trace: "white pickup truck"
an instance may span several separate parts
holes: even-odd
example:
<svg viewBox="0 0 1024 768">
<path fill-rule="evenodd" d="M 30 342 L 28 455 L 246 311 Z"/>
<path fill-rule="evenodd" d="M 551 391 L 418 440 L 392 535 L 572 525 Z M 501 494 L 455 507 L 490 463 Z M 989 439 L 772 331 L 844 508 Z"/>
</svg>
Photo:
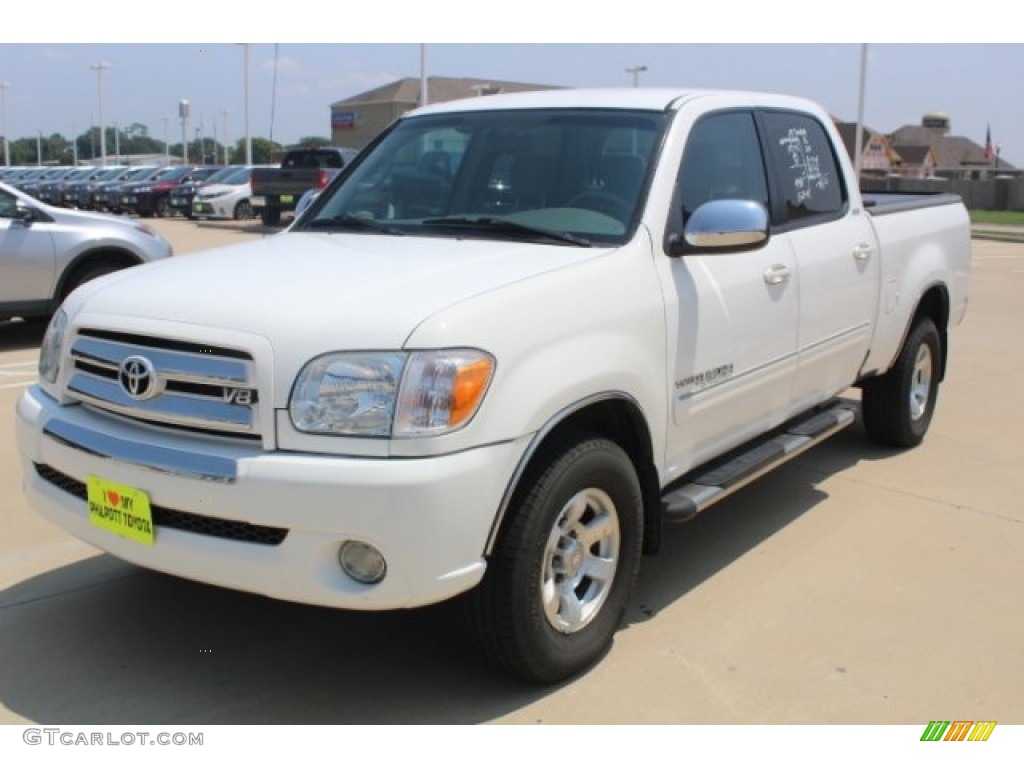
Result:
<svg viewBox="0 0 1024 768">
<path fill-rule="evenodd" d="M 360 610 L 400 609 L 459 598 L 469 633 L 489 660 L 534 682 L 559 680 L 592 664 L 612 642 L 644 554 L 658 550 L 662 524 L 684 520 L 862 417 L 868 436 L 887 444 L 912 447 L 925 436 L 947 364 L 948 332 L 966 312 L 970 255 L 968 216 L 955 195 L 863 199 L 831 120 L 823 109 L 802 99 L 762 94 L 631 89 L 498 95 L 422 108 L 401 118 L 345 169 L 288 230 L 260 241 L 144 266 L 93 281 L 68 297 L 41 344 L 40 382 L 26 391 L 16 407 L 24 489 L 33 508 L 73 534 L 129 562 L 195 580 L 293 601 Z M 863 397 L 839 398 L 854 386 Z"/>
</svg>

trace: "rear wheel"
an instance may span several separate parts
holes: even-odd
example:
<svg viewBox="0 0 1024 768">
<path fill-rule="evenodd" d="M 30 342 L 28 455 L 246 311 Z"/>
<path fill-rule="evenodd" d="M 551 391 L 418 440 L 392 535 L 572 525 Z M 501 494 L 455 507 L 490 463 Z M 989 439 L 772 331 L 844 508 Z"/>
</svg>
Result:
<svg viewBox="0 0 1024 768">
<path fill-rule="evenodd" d="M 907 338 L 894 366 L 885 374 L 865 382 L 862 388 L 862 408 L 864 425 L 869 437 L 881 444 L 897 447 L 912 447 L 921 443 L 930 425 L 937 398 L 942 349 L 940 336 L 931 318 L 924 317 L 917 321 Z"/>
<path fill-rule="evenodd" d="M 281 212 L 280 208 L 267 206 L 261 210 L 261 220 L 264 225 L 269 226 L 277 226 L 280 222 L 281 216 Z"/>
<path fill-rule="evenodd" d="M 594 662 L 610 646 L 638 573 L 642 535 L 642 499 L 639 481 L 630 459 L 618 445 L 601 437 L 582 437 L 563 443 L 551 454 L 544 470 L 531 480 L 509 510 L 510 519 L 492 557 L 483 583 L 464 600 L 469 631 L 483 654 L 500 668 L 534 682 L 553 682 L 572 675 Z"/>
</svg>

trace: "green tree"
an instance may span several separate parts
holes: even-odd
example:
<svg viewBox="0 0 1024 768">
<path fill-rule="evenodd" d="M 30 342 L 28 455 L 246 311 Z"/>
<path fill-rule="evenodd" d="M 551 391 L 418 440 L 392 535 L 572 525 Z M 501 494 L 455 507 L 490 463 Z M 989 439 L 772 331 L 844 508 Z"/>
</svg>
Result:
<svg viewBox="0 0 1024 768">
<path fill-rule="evenodd" d="M 55 133 L 48 137 L 40 136 L 23 137 L 9 142 L 12 165 L 70 165 L 72 161 L 70 153 L 70 144 L 62 135 Z"/>
<path fill-rule="evenodd" d="M 9 142 L 11 161 L 13 165 L 34 165 L 37 163 L 36 138 L 19 138 Z"/>
<path fill-rule="evenodd" d="M 315 148 L 319 147 L 332 146 L 331 139 L 324 137 L 308 136 L 300 138 L 296 145 L 293 146 L 308 148 Z"/>
<path fill-rule="evenodd" d="M 123 129 L 124 133 L 130 137 L 134 138 L 139 137 L 149 137 L 148 127 L 146 125 L 136 122 L 135 122 Z"/>
<path fill-rule="evenodd" d="M 206 138 L 201 141 L 193 140 L 188 143 L 188 163 L 196 165 L 218 165 L 223 163 L 224 146 L 219 143 L 215 143 L 211 138 Z M 169 152 L 173 164 L 179 164 L 182 160 L 182 143 L 178 142 L 169 146 Z M 163 153 L 163 145 L 161 141 L 159 153 Z"/>
<path fill-rule="evenodd" d="M 257 164 L 267 164 L 272 163 L 283 153 L 284 149 L 282 145 L 265 138 L 253 137 L 251 141 L 252 145 L 252 163 Z M 235 145 L 231 154 L 231 163 L 245 163 L 245 140 L 243 136 Z"/>
</svg>

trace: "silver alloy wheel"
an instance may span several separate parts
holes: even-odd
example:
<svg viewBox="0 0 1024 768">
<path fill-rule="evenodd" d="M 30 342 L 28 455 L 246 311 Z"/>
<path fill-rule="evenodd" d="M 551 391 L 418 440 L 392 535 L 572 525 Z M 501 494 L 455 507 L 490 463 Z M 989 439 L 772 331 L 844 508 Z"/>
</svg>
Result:
<svg viewBox="0 0 1024 768">
<path fill-rule="evenodd" d="M 927 413 L 930 395 L 933 371 L 932 356 L 930 348 L 927 344 L 921 344 L 917 352 L 914 364 L 910 392 L 910 412 L 912 420 L 916 421 Z"/>
<path fill-rule="evenodd" d="M 546 618 L 552 627 L 563 634 L 572 634 L 584 628 L 599 612 L 611 591 L 620 556 L 620 529 L 618 512 L 612 499 L 602 489 L 588 488 L 577 493 L 562 508 L 549 535 L 544 554 L 544 569 L 541 577 L 540 594 Z"/>
</svg>

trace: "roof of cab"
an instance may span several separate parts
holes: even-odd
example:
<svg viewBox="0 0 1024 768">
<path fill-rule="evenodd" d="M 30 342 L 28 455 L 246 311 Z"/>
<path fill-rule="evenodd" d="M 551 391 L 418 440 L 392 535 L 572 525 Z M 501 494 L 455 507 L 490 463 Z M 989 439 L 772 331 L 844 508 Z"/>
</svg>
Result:
<svg viewBox="0 0 1024 768">
<path fill-rule="evenodd" d="M 746 103 L 752 106 L 769 104 L 807 107 L 810 103 L 803 99 L 773 94 L 699 89 L 649 88 L 606 88 L 602 89 L 556 89 L 497 94 L 432 104 L 409 112 L 408 116 L 459 112 L 510 109 L 553 109 L 562 108 L 575 109 L 590 108 L 635 109 L 661 111 L 677 109 L 684 103 L 696 99 L 712 97 L 734 97 L 738 103 Z"/>
</svg>

